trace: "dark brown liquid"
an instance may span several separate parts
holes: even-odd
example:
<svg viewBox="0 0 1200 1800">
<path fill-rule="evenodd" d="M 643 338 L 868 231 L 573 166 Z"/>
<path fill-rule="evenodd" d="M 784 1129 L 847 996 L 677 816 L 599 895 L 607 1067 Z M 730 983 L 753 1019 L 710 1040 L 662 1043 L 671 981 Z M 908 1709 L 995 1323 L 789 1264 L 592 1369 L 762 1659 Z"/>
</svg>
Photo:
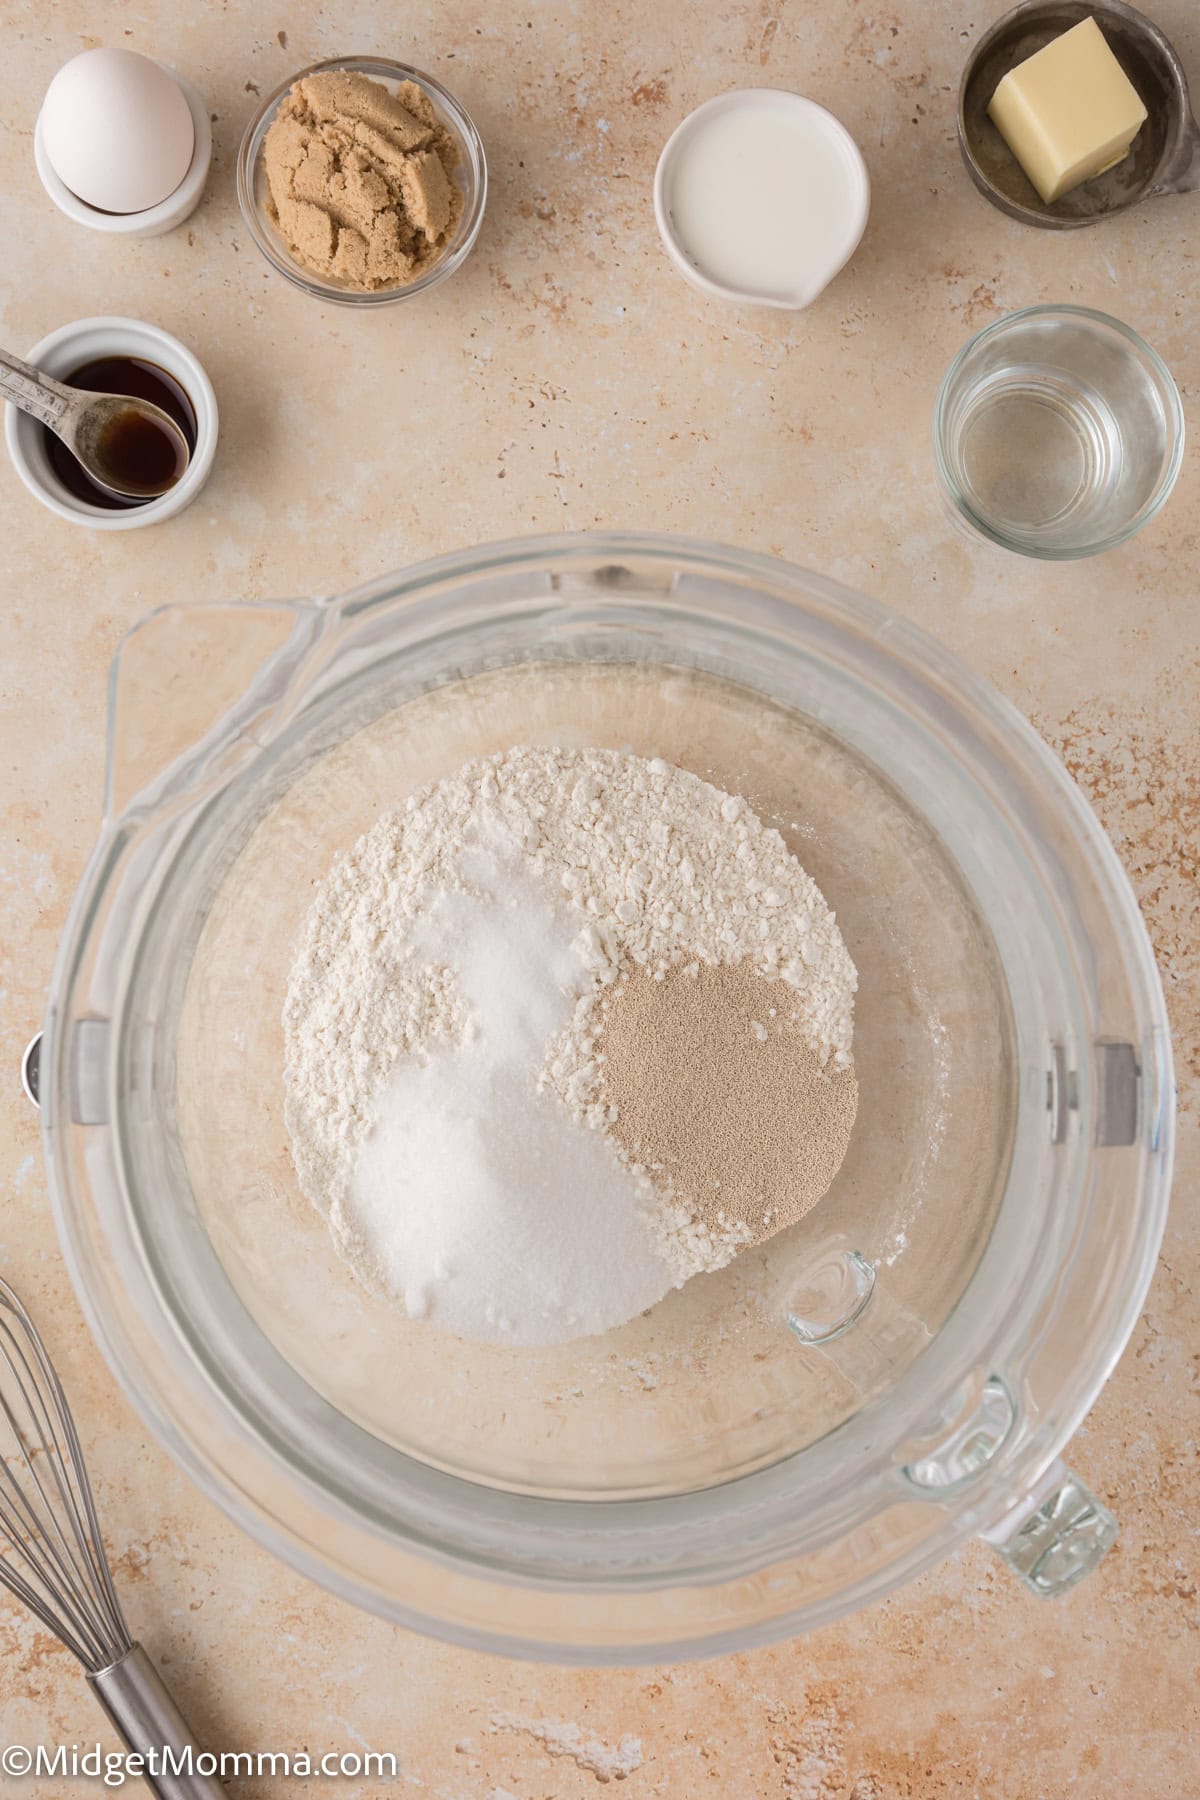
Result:
<svg viewBox="0 0 1200 1800">
<path fill-rule="evenodd" d="M 116 511 L 147 504 L 157 493 L 134 497 L 137 489 L 164 489 L 178 480 L 184 471 L 174 439 L 151 422 L 131 413 L 117 415 L 105 430 L 97 448 L 114 484 L 130 491 L 129 499 L 109 493 L 94 483 L 65 445 L 48 428 L 42 427 L 47 457 L 59 481 L 72 495 L 88 503 Z M 89 361 L 61 378 L 68 384 L 88 391 L 130 395 L 152 402 L 174 419 L 182 431 L 191 454 L 195 448 L 197 432 L 196 414 L 184 389 L 166 370 L 141 358 L 107 357 Z"/>
<path fill-rule="evenodd" d="M 158 497 L 168 491 L 180 478 L 188 466 L 189 453 L 178 437 L 153 418 L 131 409 L 114 414 L 99 434 L 94 445 L 94 459 L 100 472 L 110 486 L 131 497 Z"/>
</svg>

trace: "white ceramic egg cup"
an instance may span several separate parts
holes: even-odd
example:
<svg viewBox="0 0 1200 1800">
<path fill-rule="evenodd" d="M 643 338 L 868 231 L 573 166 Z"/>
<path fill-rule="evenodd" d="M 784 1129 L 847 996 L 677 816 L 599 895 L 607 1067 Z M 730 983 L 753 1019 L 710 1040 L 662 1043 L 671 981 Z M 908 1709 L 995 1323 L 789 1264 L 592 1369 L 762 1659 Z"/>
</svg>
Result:
<svg viewBox="0 0 1200 1800">
<path fill-rule="evenodd" d="M 218 409 L 211 382 L 195 355 L 180 341 L 154 325 L 129 318 L 102 316 L 73 322 L 47 335 L 27 353 L 26 360 L 57 379 L 66 379 L 85 363 L 104 357 L 133 357 L 157 364 L 179 383 L 191 402 L 196 420 L 196 441 L 187 470 L 177 484 L 158 499 L 120 510 L 93 505 L 71 493 L 56 475 L 46 451 L 43 425 L 11 405 L 6 406 L 5 437 L 12 463 L 25 486 L 43 506 L 70 523 L 105 532 L 129 531 L 156 524 L 183 511 L 198 495 L 211 471 L 218 437 Z"/>
<path fill-rule="evenodd" d="M 44 188 L 59 210 L 74 222 L 101 233 L 128 238 L 148 238 L 164 234 L 184 222 L 197 208 L 207 181 L 212 151 L 211 125 L 206 103 L 192 86 L 174 70 L 163 63 L 164 70 L 181 90 L 188 104 L 194 126 L 194 145 L 191 163 L 180 184 L 159 205 L 132 213 L 110 213 L 86 204 L 63 183 L 51 165 L 45 146 L 42 117 L 39 112 L 34 135 L 35 163 Z"/>
</svg>

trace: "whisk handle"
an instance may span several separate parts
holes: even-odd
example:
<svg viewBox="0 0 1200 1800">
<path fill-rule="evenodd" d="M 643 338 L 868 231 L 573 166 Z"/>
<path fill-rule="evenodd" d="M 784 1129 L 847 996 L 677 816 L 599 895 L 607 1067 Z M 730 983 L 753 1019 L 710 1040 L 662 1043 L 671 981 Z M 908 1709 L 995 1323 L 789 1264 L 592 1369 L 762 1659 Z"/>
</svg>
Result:
<svg viewBox="0 0 1200 1800">
<path fill-rule="evenodd" d="M 87 1677 L 92 1690 L 128 1749 L 136 1754 L 169 1749 L 177 1762 L 182 1752 L 190 1748 L 194 1762 L 201 1752 L 189 1727 L 143 1648 L 136 1643 L 120 1660 L 107 1669 Z M 226 1790 L 215 1777 L 194 1772 L 178 1774 L 160 1771 L 156 1776 L 145 1772 L 143 1778 L 158 1800 L 227 1800 Z"/>
</svg>

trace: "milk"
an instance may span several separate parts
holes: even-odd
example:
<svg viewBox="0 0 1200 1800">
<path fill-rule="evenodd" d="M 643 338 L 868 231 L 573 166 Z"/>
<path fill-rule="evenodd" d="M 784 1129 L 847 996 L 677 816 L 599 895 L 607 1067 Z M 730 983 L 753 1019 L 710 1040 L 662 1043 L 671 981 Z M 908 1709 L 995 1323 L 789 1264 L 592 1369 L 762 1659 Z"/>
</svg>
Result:
<svg viewBox="0 0 1200 1800">
<path fill-rule="evenodd" d="M 676 244 L 670 246 L 702 278 L 725 289 L 782 305 L 803 306 L 814 297 L 851 254 L 866 222 L 867 178 L 857 147 L 838 121 L 816 104 L 780 90 L 746 90 L 726 95 L 695 112 L 677 132 L 664 157 L 661 201 Z"/>
</svg>

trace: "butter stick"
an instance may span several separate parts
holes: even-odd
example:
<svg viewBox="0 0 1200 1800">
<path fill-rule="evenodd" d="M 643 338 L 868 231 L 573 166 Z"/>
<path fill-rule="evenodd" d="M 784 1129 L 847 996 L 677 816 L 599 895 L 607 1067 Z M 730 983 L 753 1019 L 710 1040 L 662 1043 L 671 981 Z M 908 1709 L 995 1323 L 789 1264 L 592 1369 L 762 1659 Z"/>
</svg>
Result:
<svg viewBox="0 0 1200 1800">
<path fill-rule="evenodd" d="M 987 111 L 1044 202 L 1050 203 L 1123 159 L 1147 116 L 1147 110 L 1093 17 L 1083 20 L 1005 75 L 997 87 Z"/>
</svg>

